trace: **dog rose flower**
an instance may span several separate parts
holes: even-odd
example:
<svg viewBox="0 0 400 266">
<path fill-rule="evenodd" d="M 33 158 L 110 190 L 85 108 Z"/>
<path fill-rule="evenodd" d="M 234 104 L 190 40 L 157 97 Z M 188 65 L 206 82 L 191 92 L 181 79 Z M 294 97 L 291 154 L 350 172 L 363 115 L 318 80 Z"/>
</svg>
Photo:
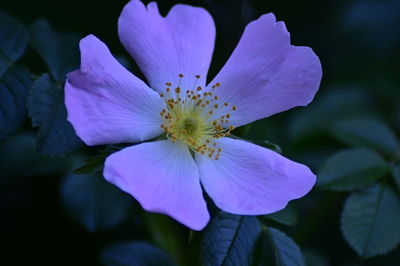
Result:
<svg viewBox="0 0 400 266">
<path fill-rule="evenodd" d="M 81 61 L 80 69 L 68 74 L 65 90 L 65 100 L 69 118 L 78 136 L 88 145 L 142 142 L 164 134 L 166 139 L 137 144 L 110 155 L 105 162 L 104 175 L 106 179 L 134 197 L 146 210 L 166 214 L 194 230 L 202 230 L 210 220 L 201 185 L 218 207 L 227 212 L 243 215 L 255 215 L 268 214 L 283 209 L 289 201 L 303 196 L 309 192 L 315 183 L 316 177 L 308 167 L 290 160 L 268 149 L 240 140 L 230 138 L 231 131 L 235 128 L 289 109 L 298 106 L 305 106 L 312 100 L 319 86 L 322 74 L 321 66 L 318 58 L 310 48 L 291 45 L 289 34 L 283 22 L 277 22 L 273 14 L 265 14 L 247 26 L 235 50 L 223 68 L 210 83 L 206 85 L 206 78 L 214 47 L 215 29 L 213 19 L 205 9 L 186 5 L 175 5 L 165 18 L 161 16 L 155 2 L 146 6 L 138 0 L 132 0 L 124 8 L 118 22 L 118 32 L 122 43 L 139 66 L 148 81 L 148 85 L 124 68 L 111 54 L 105 44 L 91 34 L 80 41 Z"/>
</svg>

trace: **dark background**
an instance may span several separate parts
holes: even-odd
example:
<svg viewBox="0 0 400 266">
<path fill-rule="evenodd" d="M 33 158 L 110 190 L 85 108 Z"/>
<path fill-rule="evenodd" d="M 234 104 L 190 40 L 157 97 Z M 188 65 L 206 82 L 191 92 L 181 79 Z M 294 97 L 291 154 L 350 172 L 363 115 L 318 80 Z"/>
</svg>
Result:
<svg viewBox="0 0 400 266">
<path fill-rule="evenodd" d="M 314 105 L 339 91 L 343 96 L 333 100 L 339 109 L 348 92 L 356 92 L 351 103 L 357 106 L 361 101 L 365 108 L 360 111 L 385 120 L 400 135 L 400 63 L 400 1 L 392 0 L 331 0 L 323 1 L 311 0 L 299 1 L 203 0 L 205 1 L 178 1 L 205 7 L 213 16 L 217 29 L 216 47 L 209 76 L 209 81 L 218 72 L 233 50 L 246 24 L 264 13 L 273 12 L 279 20 L 284 20 L 291 35 L 292 45 L 311 46 L 322 62 L 323 76 L 321 87 L 314 101 Z M 28 167 L 23 174 L 0 186 L 0 228 L 1 258 L 10 262 L 3 265 L 14 265 L 39 263 L 43 265 L 94 265 L 98 263 L 98 253 L 101 248 L 116 239 L 127 239 L 131 237 L 147 239 L 148 235 L 133 218 L 116 228 L 103 232 L 91 233 L 68 217 L 64 210 L 60 194 L 60 186 L 64 173 L 31 175 Z M 113 54 L 129 58 L 118 39 L 117 30 L 117 19 L 126 1 L 117 0 L 109 1 L 41 1 L 29 1 L 1 0 L 0 7 L 27 25 L 39 18 L 46 18 L 57 31 L 69 31 L 95 35 L 108 45 Z M 339 228 L 340 211 L 345 194 L 315 191 L 311 195 L 299 201 L 300 219 L 298 227 L 286 230 L 304 250 L 316 250 L 331 265 L 395 265 L 400 259 L 398 248 L 387 256 L 374 258 L 364 262 L 360 261 L 341 236 Z M 255 123 L 247 136 L 254 139 L 262 137 L 278 144 L 283 150 L 284 155 L 311 166 L 316 171 L 329 154 L 343 146 L 325 134 L 312 134 L 306 138 L 296 137 L 296 119 L 301 116 L 311 121 L 314 116 L 307 117 L 301 108 L 296 109 Z M 33 51 L 28 51 L 22 60 L 38 75 L 46 71 L 45 65 Z M 164 15 L 176 1 L 161 0 L 158 5 Z M 60 158 L 46 161 L 46 164 L 60 163 Z M 132 71 L 140 77 L 138 69 L 130 62 Z M 27 121 L 23 127 L 28 131 L 31 123 Z M 8 155 L 0 153 L 2 161 Z"/>
</svg>

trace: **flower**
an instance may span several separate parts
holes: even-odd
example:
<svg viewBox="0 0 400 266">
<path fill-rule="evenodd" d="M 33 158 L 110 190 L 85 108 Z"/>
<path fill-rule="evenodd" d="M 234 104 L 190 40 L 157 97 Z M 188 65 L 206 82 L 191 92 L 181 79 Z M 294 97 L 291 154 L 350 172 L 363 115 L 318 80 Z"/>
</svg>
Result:
<svg viewBox="0 0 400 266">
<path fill-rule="evenodd" d="M 65 89 L 65 100 L 68 112 L 68 118 L 80 138 L 88 145 L 142 142 L 165 134 L 167 139 L 133 145 L 111 155 L 106 160 L 103 174 L 106 179 L 137 199 L 144 209 L 168 215 L 194 230 L 202 230 L 210 219 L 201 185 L 218 207 L 227 212 L 243 215 L 255 215 L 268 214 L 283 209 L 289 201 L 303 196 L 311 190 L 317 179 L 308 167 L 290 160 L 268 149 L 240 140 L 228 137 L 234 128 L 294 107 L 307 105 L 313 98 L 319 86 L 322 73 L 319 59 L 310 48 L 292 46 L 284 22 L 276 22 L 274 15 L 269 12 L 247 26 L 239 43 L 226 64 L 210 84 L 206 86 L 206 78 L 213 51 L 215 38 L 215 28 L 213 20 L 207 11 L 201 8 L 178 4 L 171 9 L 165 18 L 160 15 L 156 3 L 152 2 L 146 6 L 137 0 L 132 0 L 124 8 L 118 22 L 118 30 L 121 41 L 147 78 L 149 86 L 120 65 L 103 43 L 91 34 L 80 41 L 81 61 L 80 69 L 68 74 Z"/>
</svg>

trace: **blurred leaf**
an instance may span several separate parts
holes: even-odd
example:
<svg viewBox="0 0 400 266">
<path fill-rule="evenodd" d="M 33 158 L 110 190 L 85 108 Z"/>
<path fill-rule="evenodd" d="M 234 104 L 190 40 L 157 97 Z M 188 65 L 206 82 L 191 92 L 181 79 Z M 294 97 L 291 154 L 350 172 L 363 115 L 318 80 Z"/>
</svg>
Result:
<svg viewBox="0 0 400 266">
<path fill-rule="evenodd" d="M 261 219 L 261 217 L 269 219 L 285 225 L 292 226 L 296 225 L 298 221 L 298 217 L 296 212 L 294 208 L 289 205 L 286 208 L 278 212 L 275 212 L 275 213 L 263 216 L 260 216 Z"/>
<path fill-rule="evenodd" d="M 397 140 L 395 135 L 389 127 L 382 122 L 376 119 L 370 118 L 359 118 L 355 119 L 350 119 L 343 121 L 341 121 L 333 125 L 332 130 L 333 135 L 339 140 L 350 145 L 358 146 L 363 147 L 374 149 L 390 154 L 395 153 L 399 151 L 399 144 Z"/>
<path fill-rule="evenodd" d="M 400 200 L 390 187 L 382 185 L 375 185 L 359 192 L 352 193 L 346 201 L 342 215 L 341 222 L 341 228 L 345 239 L 360 257 L 366 258 L 387 253 L 396 247 L 400 241 Z"/>
<path fill-rule="evenodd" d="M 104 165 L 105 160 L 109 154 L 105 152 L 103 152 L 93 157 L 86 159 L 83 165 L 73 171 L 74 174 L 87 174 L 97 172 L 102 172 Z"/>
<path fill-rule="evenodd" d="M 400 192 L 400 165 L 396 165 L 398 166 L 394 166 L 394 169 L 393 167 L 392 172 L 394 179 L 396 185 Z"/>
<path fill-rule="evenodd" d="M 134 241 L 136 242 L 130 242 L 114 243 L 107 247 L 101 252 L 100 256 L 100 260 L 103 265 L 112 266 L 120 265 L 133 266 L 156 266 L 163 265 L 167 266 L 171 265 L 175 265 L 171 260 L 167 253 L 160 249 L 159 249 L 148 243 L 144 242 Z"/>
<path fill-rule="evenodd" d="M 186 240 L 181 237 L 177 222 L 165 215 L 155 213 L 145 212 L 144 211 L 143 215 L 146 225 L 153 241 L 156 245 L 162 248 L 172 255 L 175 260 L 180 265 L 184 265 L 188 264 L 187 259 L 188 254 L 184 251 L 187 244 Z"/>
<path fill-rule="evenodd" d="M 300 250 L 300 249 L 294 241 L 284 233 L 274 228 L 268 227 L 267 233 L 273 245 L 275 252 L 276 265 L 281 266 L 305 266 L 304 258 Z"/>
<path fill-rule="evenodd" d="M 303 252 L 305 260 L 305 264 L 308 266 L 327 266 L 331 265 L 329 262 L 328 258 L 322 254 L 316 251 L 312 250 L 306 250 Z"/>
<path fill-rule="evenodd" d="M 18 60 L 22 56 L 26 49 L 28 41 L 28 36 L 27 32 L 22 24 L 16 19 L 0 9 L 0 78 L 7 68 Z"/>
<path fill-rule="evenodd" d="M 317 99 L 309 106 L 299 111 L 290 124 L 290 132 L 293 138 L 298 139 L 306 137 L 313 137 L 319 134 L 324 133 L 329 130 L 330 126 L 336 121 L 340 120 L 344 117 L 358 117 L 361 115 L 367 115 L 374 112 L 369 100 L 364 91 L 353 87 L 343 88 L 335 88 L 332 88 Z"/>
<path fill-rule="evenodd" d="M 28 103 L 29 114 L 32 120 L 32 125 L 35 127 L 39 127 L 38 138 L 38 148 L 39 152 L 48 155 L 64 155 L 73 151 L 82 145 L 82 141 L 77 137 L 74 130 L 71 125 L 67 120 L 67 112 L 64 102 L 63 91 L 52 82 L 47 74 L 44 74 L 37 79 L 33 85 L 29 96 Z"/>
<path fill-rule="evenodd" d="M 26 116 L 27 112 L 26 107 L 26 103 L 30 87 L 32 83 L 31 73 L 25 68 L 20 66 L 14 66 L 9 68 L 0 79 L 0 139 L 3 139 L 14 133 L 18 128 L 21 123 Z"/>
<path fill-rule="evenodd" d="M 277 153 L 282 153 L 282 149 L 276 144 L 267 140 L 262 140 L 244 139 L 239 137 L 235 135 L 236 136 L 232 136 L 232 138 L 238 139 L 243 141 L 258 145 L 264 147 L 273 151 Z"/>
<path fill-rule="evenodd" d="M 239 137 L 241 138 L 245 138 L 249 132 L 252 126 L 252 124 L 246 124 L 248 125 L 241 126 L 237 128 L 234 129 L 233 133 L 234 135 Z"/>
<path fill-rule="evenodd" d="M 88 231 L 93 232 L 103 231 L 111 229 L 116 226 L 120 225 L 131 213 L 133 202 L 132 198 L 108 182 L 100 175 L 78 175 L 70 174 L 65 177 L 61 185 L 61 190 L 62 202 L 67 212 L 73 220 L 85 227 Z"/>
<path fill-rule="evenodd" d="M 255 142 L 255 144 L 262 146 L 271 150 L 277 153 L 282 153 L 282 150 L 279 145 L 278 145 L 267 140 L 265 140 L 263 141 Z"/>
<path fill-rule="evenodd" d="M 324 164 L 319 172 L 318 185 L 325 189 L 340 191 L 349 191 L 367 186 L 373 183 L 377 180 L 382 177 L 390 171 L 390 169 L 386 162 L 376 153 L 370 150 L 364 149 L 353 149 L 339 152 L 329 158 L 327 162 Z"/>
<path fill-rule="evenodd" d="M 240 216 L 226 213 L 221 211 L 218 215 L 211 220 L 204 233 L 204 238 L 202 244 L 202 256 L 203 264 L 215 266 L 224 265 L 251 265 L 254 255 L 256 242 L 261 233 L 261 229 L 256 218 L 253 216 Z"/>
<path fill-rule="evenodd" d="M 0 144 L 0 162 L 1 176 L 0 185 L 3 185 L 11 181 L 11 178 L 38 175 L 46 175 L 64 172 L 71 162 L 57 158 L 50 159 L 35 152 L 36 140 L 34 136 L 29 134 L 23 133 L 25 134 L 19 134 L 10 138 L 4 143 Z"/>
<path fill-rule="evenodd" d="M 269 235 L 267 235 L 265 231 L 267 228 L 265 225 L 261 224 L 262 229 L 263 231 L 260 235 L 256 243 L 256 245 L 254 249 L 253 262 L 249 265 L 256 266 L 271 266 L 276 265 L 275 256 L 275 251 L 269 237 Z"/>
<path fill-rule="evenodd" d="M 36 20 L 30 28 L 30 42 L 43 59 L 47 66 L 53 78 L 59 82 L 64 82 L 67 73 L 79 67 L 79 44 L 80 36 L 72 33 L 58 33 L 54 31 L 47 21 L 43 20 Z"/>
</svg>

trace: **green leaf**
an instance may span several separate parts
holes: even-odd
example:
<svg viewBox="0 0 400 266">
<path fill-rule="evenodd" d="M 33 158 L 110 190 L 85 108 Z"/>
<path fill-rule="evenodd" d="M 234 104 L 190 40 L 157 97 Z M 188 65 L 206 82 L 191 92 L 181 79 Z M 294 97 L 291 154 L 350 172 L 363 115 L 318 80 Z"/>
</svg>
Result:
<svg viewBox="0 0 400 266">
<path fill-rule="evenodd" d="M 14 133 L 26 116 L 27 112 L 26 107 L 26 103 L 30 87 L 32 83 L 31 73 L 27 69 L 20 66 L 13 66 L 6 71 L 0 80 L 0 139 L 3 139 Z"/>
<path fill-rule="evenodd" d="M 113 266 L 119 265 L 140 266 L 157 266 L 162 265 L 169 266 L 175 265 L 171 260 L 167 253 L 160 249 L 159 249 L 148 243 L 139 241 L 132 242 L 128 242 L 114 243 L 107 247 L 101 252 L 100 256 L 100 260 L 102 263 L 102 265 Z"/>
<path fill-rule="evenodd" d="M 340 141 L 342 141 L 347 144 L 356 146 L 369 148 L 374 149 L 390 154 L 397 153 L 400 149 L 399 144 L 393 131 L 385 124 L 379 120 L 371 118 L 357 118 L 338 122 L 333 125 L 332 130 L 333 135 Z"/>
<path fill-rule="evenodd" d="M 274 248 L 275 253 L 276 265 L 281 266 L 305 266 L 305 261 L 300 249 L 294 241 L 284 233 L 274 228 L 268 228 L 267 233 Z"/>
<path fill-rule="evenodd" d="M 126 220 L 131 213 L 133 204 L 133 199 L 129 196 L 113 185 L 109 183 L 99 174 L 83 175 L 78 175 L 70 174 L 65 177 L 61 185 L 61 196 L 64 207 L 70 217 L 75 221 L 86 228 L 89 232 L 98 232 L 111 229 L 119 225 Z"/>
<path fill-rule="evenodd" d="M 28 103 L 29 114 L 32 120 L 33 127 L 39 127 L 38 138 L 38 152 L 48 155 L 64 155 L 73 151 L 81 146 L 82 142 L 76 135 L 74 130 L 71 125 L 67 120 L 67 113 L 64 101 L 63 90 L 54 83 L 46 73 L 37 79 L 33 85 L 29 96 Z"/>
<path fill-rule="evenodd" d="M 338 191 L 349 191 L 367 186 L 373 183 L 390 171 L 389 167 L 378 154 L 370 150 L 364 149 L 352 149 L 339 152 L 329 158 L 327 162 L 324 164 L 319 172 L 318 184 L 321 188 Z"/>
<path fill-rule="evenodd" d="M 0 9 L 0 78 L 8 67 L 13 64 L 22 56 L 26 49 L 28 41 L 28 36 L 27 32 L 22 24 L 16 19 Z"/>
<path fill-rule="evenodd" d="M 249 265 L 252 263 L 254 255 L 256 242 L 261 233 L 261 229 L 256 218 L 252 216 L 240 216 L 226 213 L 221 211 L 216 217 L 214 217 L 204 232 L 204 236 L 202 244 L 202 256 L 203 264 L 215 266 L 224 265 Z"/>
<path fill-rule="evenodd" d="M 285 225 L 292 226 L 296 225 L 298 221 L 298 216 L 294 208 L 289 205 L 286 208 L 278 212 L 271 214 L 263 216 L 260 217 L 264 218 L 265 217 L 266 218 Z"/>
<path fill-rule="evenodd" d="M 400 200 L 390 187 L 382 185 L 375 185 L 364 190 L 351 194 L 345 203 L 341 221 L 341 227 L 343 235 L 346 240 L 359 256 L 366 258 L 386 253 L 394 249 L 400 241 Z"/>
<path fill-rule="evenodd" d="M 71 33 L 58 33 L 54 31 L 47 21 L 43 20 L 37 20 L 30 28 L 30 42 L 35 49 L 43 59 L 47 66 L 53 78 L 59 82 L 63 82 L 67 73 L 79 67 L 79 41 L 81 36 Z"/>
</svg>

